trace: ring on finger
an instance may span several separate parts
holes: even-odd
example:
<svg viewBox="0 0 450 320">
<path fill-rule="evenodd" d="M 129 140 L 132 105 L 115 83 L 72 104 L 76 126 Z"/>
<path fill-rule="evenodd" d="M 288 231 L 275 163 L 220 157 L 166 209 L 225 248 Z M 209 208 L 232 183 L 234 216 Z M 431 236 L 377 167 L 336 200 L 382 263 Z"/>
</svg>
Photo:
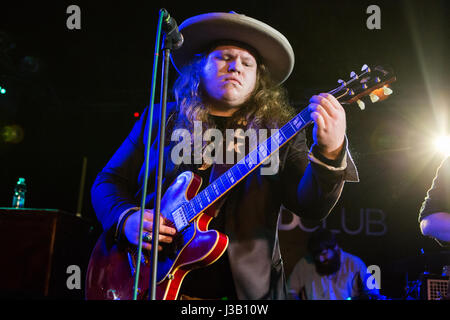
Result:
<svg viewBox="0 0 450 320">
<path fill-rule="evenodd" d="M 143 240 L 147 242 L 151 242 L 152 240 L 152 234 L 148 232 L 145 232 L 143 236 Z"/>
</svg>

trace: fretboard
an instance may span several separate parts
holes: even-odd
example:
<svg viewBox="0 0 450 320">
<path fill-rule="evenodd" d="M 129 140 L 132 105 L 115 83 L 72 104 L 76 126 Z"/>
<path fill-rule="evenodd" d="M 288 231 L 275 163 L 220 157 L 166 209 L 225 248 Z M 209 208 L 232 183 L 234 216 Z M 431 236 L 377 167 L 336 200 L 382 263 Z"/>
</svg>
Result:
<svg viewBox="0 0 450 320">
<path fill-rule="evenodd" d="M 172 213 L 177 230 L 183 229 L 201 213 L 219 199 L 265 161 L 280 148 L 291 139 L 300 131 L 312 122 L 308 108 L 305 108 L 298 114 L 278 130 L 239 161 L 228 170 L 211 183 L 193 198 L 184 204 L 179 209 Z"/>
</svg>

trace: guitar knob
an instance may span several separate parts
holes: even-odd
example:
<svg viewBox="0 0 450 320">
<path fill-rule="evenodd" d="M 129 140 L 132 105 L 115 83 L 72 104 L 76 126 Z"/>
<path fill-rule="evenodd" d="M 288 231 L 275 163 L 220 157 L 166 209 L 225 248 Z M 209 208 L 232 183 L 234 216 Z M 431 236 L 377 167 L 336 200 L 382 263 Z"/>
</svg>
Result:
<svg viewBox="0 0 450 320">
<path fill-rule="evenodd" d="M 379 99 L 379 97 L 373 93 L 372 92 L 369 96 L 372 102 L 374 103 L 378 101 Z"/>
<path fill-rule="evenodd" d="M 357 78 L 358 77 L 354 71 L 353 70 L 350 74 L 350 77 L 353 78 Z"/>
<path fill-rule="evenodd" d="M 365 103 L 363 102 L 364 101 L 358 100 L 356 101 L 360 109 L 363 110 L 365 109 Z"/>
<path fill-rule="evenodd" d="M 344 80 L 340 79 L 337 81 L 337 82 L 342 85 L 345 86 L 346 84 Z"/>
<path fill-rule="evenodd" d="M 366 65 L 368 64 L 364 64 L 361 69 L 361 71 L 363 71 L 370 72 L 370 68 Z"/>
<path fill-rule="evenodd" d="M 391 95 L 393 92 L 393 90 L 386 86 L 385 87 L 384 85 L 383 90 L 384 95 Z"/>
</svg>

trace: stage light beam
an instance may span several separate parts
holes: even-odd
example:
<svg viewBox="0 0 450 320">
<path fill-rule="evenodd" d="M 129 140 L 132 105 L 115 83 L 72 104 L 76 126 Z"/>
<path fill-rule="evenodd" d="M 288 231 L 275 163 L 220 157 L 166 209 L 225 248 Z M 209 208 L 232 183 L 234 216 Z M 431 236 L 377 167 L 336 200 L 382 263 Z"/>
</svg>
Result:
<svg viewBox="0 0 450 320">
<path fill-rule="evenodd" d="M 450 156 L 450 136 L 448 135 L 445 135 L 435 138 L 434 143 L 435 149 L 446 156 Z"/>
</svg>

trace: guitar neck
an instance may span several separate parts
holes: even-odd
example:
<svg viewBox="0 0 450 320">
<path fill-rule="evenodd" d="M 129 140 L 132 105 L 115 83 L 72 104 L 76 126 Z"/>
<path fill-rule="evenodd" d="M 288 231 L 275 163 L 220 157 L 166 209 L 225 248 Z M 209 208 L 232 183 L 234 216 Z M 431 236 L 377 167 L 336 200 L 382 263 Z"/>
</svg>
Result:
<svg viewBox="0 0 450 320">
<path fill-rule="evenodd" d="M 312 122 L 308 108 L 305 108 L 287 123 L 249 153 L 224 173 L 211 183 L 198 194 L 178 210 L 173 213 L 174 220 L 176 228 L 180 230 L 187 226 L 191 222 L 202 212 L 212 205 L 253 171 L 263 164 L 266 160 L 290 140 L 300 131 Z"/>
</svg>

